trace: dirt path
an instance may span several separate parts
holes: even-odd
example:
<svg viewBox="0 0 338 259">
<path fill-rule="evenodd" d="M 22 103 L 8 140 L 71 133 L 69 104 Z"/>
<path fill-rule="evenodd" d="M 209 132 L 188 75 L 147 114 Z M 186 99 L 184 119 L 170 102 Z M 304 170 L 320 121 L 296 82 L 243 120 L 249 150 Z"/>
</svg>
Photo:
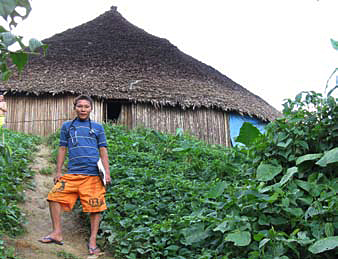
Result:
<svg viewBox="0 0 338 259">
<path fill-rule="evenodd" d="M 46 200 L 47 194 L 53 185 L 52 180 L 52 175 L 46 175 L 40 173 L 41 169 L 53 168 L 51 169 L 53 175 L 55 171 L 55 166 L 49 162 L 51 152 L 48 147 L 40 144 L 39 149 L 30 168 L 36 172 L 34 181 L 35 183 L 35 190 L 26 190 L 26 202 L 21 205 L 26 215 L 27 221 L 26 227 L 27 233 L 14 240 L 17 256 L 24 259 L 58 259 L 62 258 L 77 259 L 93 259 L 97 256 L 89 256 L 86 246 L 89 233 L 87 228 L 81 226 L 81 221 L 76 214 L 72 212 L 63 214 L 63 228 L 64 246 L 53 244 L 42 244 L 36 240 L 48 234 L 51 230 L 51 222 L 49 214 L 48 202 Z M 98 258 L 111 259 L 114 258 L 105 254 Z"/>
</svg>

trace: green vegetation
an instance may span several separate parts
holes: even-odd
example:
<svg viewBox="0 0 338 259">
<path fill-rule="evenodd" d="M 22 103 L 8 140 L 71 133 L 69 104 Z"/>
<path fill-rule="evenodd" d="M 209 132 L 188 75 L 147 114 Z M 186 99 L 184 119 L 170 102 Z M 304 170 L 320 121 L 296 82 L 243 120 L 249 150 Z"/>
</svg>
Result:
<svg viewBox="0 0 338 259">
<path fill-rule="evenodd" d="M 80 259 L 79 257 L 75 256 L 72 254 L 62 250 L 63 251 L 58 251 L 57 254 L 58 257 L 66 259 Z"/>
<path fill-rule="evenodd" d="M 0 26 L 0 80 L 7 80 L 11 76 L 12 72 L 10 64 L 12 64 L 21 72 L 28 61 L 28 56 L 31 54 L 36 55 L 38 54 L 37 49 L 42 48 L 45 54 L 48 45 L 46 45 L 34 38 L 30 39 L 27 47 L 24 43 L 21 36 L 17 36 L 11 33 L 11 29 L 17 26 L 17 22 L 18 18 L 23 20 L 29 16 L 31 9 L 30 0 L 1 0 L 0 5 L 0 15 L 4 20 L 4 22 L 9 27 L 7 28 Z M 20 50 L 14 51 L 10 50 L 10 47 L 14 45 L 16 43 L 20 46 Z M 17 9 L 24 9 L 24 13 L 23 11 Z M 29 48 L 29 52 L 27 51 Z"/>
<path fill-rule="evenodd" d="M 44 168 L 39 171 L 40 174 L 45 175 L 51 175 L 54 171 L 52 167 L 46 167 L 48 168 Z"/>
<path fill-rule="evenodd" d="M 0 137 L 4 135 L 5 143 L 4 145 L 1 139 L 0 150 L 0 258 L 12 258 L 9 254 L 11 250 L 5 249 L 1 235 L 5 234 L 13 236 L 23 233 L 24 214 L 19 210 L 18 203 L 24 200 L 24 189 L 29 186 L 33 173 L 28 167 L 32 153 L 40 140 L 38 137 L 17 133 L 4 129 L 0 129 Z"/>
<path fill-rule="evenodd" d="M 300 93 L 294 100 L 287 100 L 284 105 L 284 116 L 269 124 L 264 134 L 259 133 L 251 124 L 244 124 L 237 140 L 245 145 L 228 148 L 216 145 L 208 145 L 183 133 L 179 129 L 176 135 L 163 134 L 149 129 L 140 128 L 130 131 L 120 126 L 105 124 L 113 183 L 107 190 L 107 204 L 109 209 L 104 212 L 101 224 L 100 239 L 106 250 L 111 250 L 117 259 L 150 258 L 238 259 L 243 258 L 337 258 L 338 206 L 337 198 L 338 184 L 336 174 L 338 162 L 338 117 L 337 99 L 312 92 Z M 0 225 L 2 233 L 20 234 L 23 219 L 16 202 L 23 199 L 23 183 L 33 175 L 27 168 L 32 147 L 39 139 L 5 130 L 7 145 L 1 146 L 0 177 L 6 177 L 0 181 L 1 191 L 1 210 Z M 59 132 L 49 138 L 49 142 L 56 150 Z M 0 249 L 0 253 L 5 253 L 5 249 Z M 59 254 L 64 257 L 73 255 Z"/>
<path fill-rule="evenodd" d="M 14 247 L 11 247 L 5 246 L 4 242 L 0 237 L 0 259 L 20 259 L 17 257 L 15 257 L 15 251 Z"/>
<path fill-rule="evenodd" d="M 227 148 L 207 145 L 195 139 L 182 135 L 180 131 L 174 136 L 163 134 L 147 129 L 128 131 L 120 127 L 105 125 L 107 136 L 113 182 L 107 193 L 107 202 L 109 209 L 105 212 L 101 225 L 101 236 L 112 250 L 117 258 L 223 258 L 337 258 L 337 252 L 333 249 L 338 245 L 337 228 L 338 221 L 337 196 L 338 185 L 336 175 L 338 151 L 337 100 L 332 97 L 324 98 L 319 94 L 312 92 L 299 94 L 294 101 L 288 100 L 284 105 L 284 117 L 276 120 L 268 126 L 265 134 L 261 134 L 246 125 L 242 128 L 240 139 L 251 139 L 244 147 Z"/>
</svg>

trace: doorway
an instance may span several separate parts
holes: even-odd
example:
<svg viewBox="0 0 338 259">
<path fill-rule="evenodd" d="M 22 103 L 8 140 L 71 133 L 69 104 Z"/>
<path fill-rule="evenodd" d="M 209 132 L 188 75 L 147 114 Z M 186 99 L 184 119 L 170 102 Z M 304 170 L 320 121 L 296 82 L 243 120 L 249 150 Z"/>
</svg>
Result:
<svg viewBox="0 0 338 259">
<path fill-rule="evenodd" d="M 121 111 L 122 103 L 120 102 L 112 101 L 108 101 L 106 102 L 105 103 L 106 108 L 105 111 L 105 122 L 108 122 L 117 123 L 117 122 L 119 119 Z"/>
</svg>

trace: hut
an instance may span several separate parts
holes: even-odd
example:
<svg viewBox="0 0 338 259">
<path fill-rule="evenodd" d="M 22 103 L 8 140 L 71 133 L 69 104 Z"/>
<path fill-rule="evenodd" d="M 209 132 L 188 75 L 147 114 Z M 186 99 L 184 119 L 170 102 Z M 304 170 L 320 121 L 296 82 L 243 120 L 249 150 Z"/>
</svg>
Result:
<svg viewBox="0 0 338 259">
<path fill-rule="evenodd" d="M 229 120 L 231 114 L 242 114 L 266 123 L 281 115 L 278 111 L 262 99 L 213 68 L 182 52 L 167 40 L 150 34 L 128 22 L 118 11 L 115 6 L 111 9 L 93 20 L 43 40 L 49 46 L 46 57 L 32 57 L 20 78 L 14 76 L 0 87 L 5 89 L 8 111 L 6 124 L 8 128 L 18 131 L 46 136 L 60 127 L 63 121 L 74 118 L 72 102 L 76 95 L 85 94 L 92 96 L 94 100 L 92 119 L 101 122 L 111 121 L 125 125 L 129 128 L 141 126 L 173 134 L 178 127 L 208 143 L 230 145 Z"/>
</svg>

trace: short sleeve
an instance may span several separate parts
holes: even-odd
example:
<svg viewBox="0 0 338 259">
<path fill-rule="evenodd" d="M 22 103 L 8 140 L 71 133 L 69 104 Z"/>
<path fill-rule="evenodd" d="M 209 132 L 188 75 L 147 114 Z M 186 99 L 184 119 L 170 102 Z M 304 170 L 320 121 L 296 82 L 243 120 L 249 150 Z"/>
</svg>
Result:
<svg viewBox="0 0 338 259">
<path fill-rule="evenodd" d="M 101 124 L 99 128 L 98 139 L 98 147 L 107 147 L 106 137 L 105 134 L 104 129 L 102 125 Z"/>
<path fill-rule="evenodd" d="M 67 136 L 68 131 L 65 123 L 64 123 L 61 128 L 60 133 L 60 139 L 59 146 L 63 146 L 68 147 L 68 143 Z"/>
</svg>

